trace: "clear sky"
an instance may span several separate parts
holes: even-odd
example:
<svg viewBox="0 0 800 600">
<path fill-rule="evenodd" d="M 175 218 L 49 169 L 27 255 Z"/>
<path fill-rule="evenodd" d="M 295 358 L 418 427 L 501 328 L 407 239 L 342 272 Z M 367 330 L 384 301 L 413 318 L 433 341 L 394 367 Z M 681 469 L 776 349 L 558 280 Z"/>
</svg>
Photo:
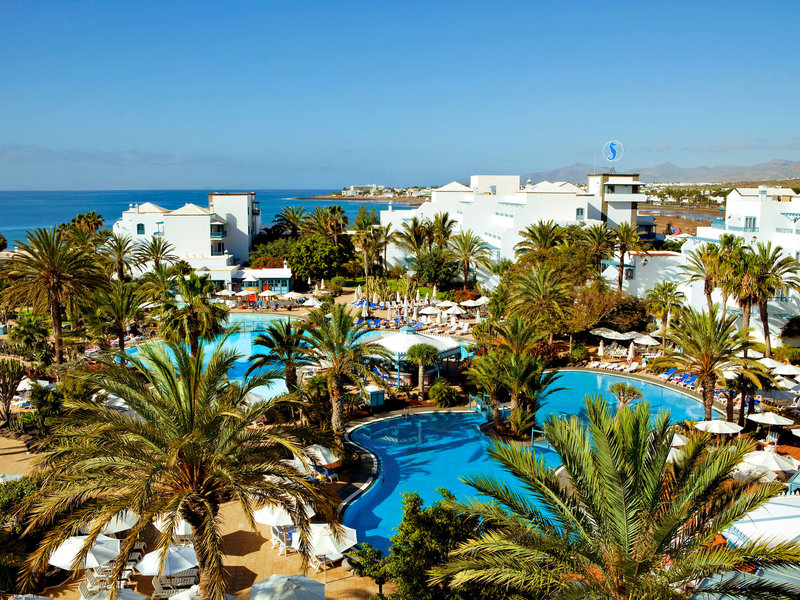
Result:
<svg viewBox="0 0 800 600">
<path fill-rule="evenodd" d="M 0 1 L 0 189 L 69 189 L 338 187 L 355 183 L 439 184 L 474 173 L 522 173 L 586 161 L 611 137 L 625 142 L 624 166 L 639 167 L 670 161 L 682 166 L 755 163 L 774 158 L 800 159 L 800 2 L 759 1 L 624 2 L 382 1 L 289 0 L 241 2 L 159 1 Z"/>
</svg>

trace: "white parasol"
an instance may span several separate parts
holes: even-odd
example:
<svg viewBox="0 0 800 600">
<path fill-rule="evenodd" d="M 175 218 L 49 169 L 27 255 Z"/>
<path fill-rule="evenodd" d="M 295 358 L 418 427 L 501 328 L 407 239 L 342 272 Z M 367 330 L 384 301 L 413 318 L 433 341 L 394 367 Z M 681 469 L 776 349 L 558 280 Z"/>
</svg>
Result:
<svg viewBox="0 0 800 600">
<path fill-rule="evenodd" d="M 90 569 L 99 567 L 115 559 L 120 554 L 120 540 L 100 534 L 93 545 L 89 550 L 83 562 L 76 568 L 81 569 Z M 53 552 L 48 561 L 50 565 L 66 570 L 72 570 L 74 562 L 81 552 L 89 536 L 82 535 L 69 537 Z"/>
<path fill-rule="evenodd" d="M 744 428 L 736 424 L 724 420 L 718 419 L 719 420 L 700 421 L 695 424 L 695 428 L 701 431 L 717 434 L 723 434 L 725 435 L 738 433 Z"/>
<path fill-rule="evenodd" d="M 763 451 L 755 451 L 744 455 L 743 460 L 747 463 L 758 467 L 762 467 L 771 471 L 793 471 L 797 470 L 797 461 L 790 457 L 786 457 L 773 452 L 761 450 Z"/>
<path fill-rule="evenodd" d="M 166 556 L 164 562 L 163 570 L 160 570 L 162 559 L 165 549 L 156 550 L 146 554 L 143 557 L 135 566 L 136 570 L 142 574 L 148 576 L 156 576 L 160 574 L 167 576 L 196 567 L 198 562 L 194 548 L 190 546 L 169 546 L 166 550 Z"/>
<path fill-rule="evenodd" d="M 768 426 L 775 425 L 779 426 L 790 425 L 794 422 L 791 419 L 781 416 L 774 412 L 769 411 L 764 413 L 751 414 L 746 417 L 748 420 Z"/>
<path fill-rule="evenodd" d="M 800 375 L 800 370 L 797 366 L 791 365 L 781 365 L 781 366 L 773 370 L 773 374 L 794 377 Z"/>
</svg>

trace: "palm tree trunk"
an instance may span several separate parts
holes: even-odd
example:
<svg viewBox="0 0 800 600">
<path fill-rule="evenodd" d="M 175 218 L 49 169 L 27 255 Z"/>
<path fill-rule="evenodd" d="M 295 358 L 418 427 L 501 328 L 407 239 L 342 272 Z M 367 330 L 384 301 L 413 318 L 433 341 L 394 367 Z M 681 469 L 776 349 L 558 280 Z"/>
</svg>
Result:
<svg viewBox="0 0 800 600">
<path fill-rule="evenodd" d="M 667 310 L 663 315 L 661 320 L 662 336 L 662 349 L 666 350 L 667 339 L 666 335 L 667 329 L 668 316 L 669 314 Z"/>
<path fill-rule="evenodd" d="M 221 556 L 209 557 L 201 544 L 195 543 L 194 548 L 198 563 L 198 573 L 199 595 L 200 600 L 212 600 L 215 596 L 214 583 L 212 575 L 212 561 L 217 562 L 221 562 Z M 183 516 L 192 528 L 192 535 L 194 540 L 202 540 L 205 534 L 204 516 L 195 512 L 181 516 Z M 219 571 L 222 572 L 222 565 L 217 565 Z"/>
<path fill-rule="evenodd" d="M 745 331 L 750 328 L 751 308 L 750 302 L 742 302 L 741 305 L 742 315 L 743 313 L 742 322 L 742 326 L 741 330 Z M 743 352 L 743 357 L 747 359 L 747 348 Z"/>
<path fill-rule="evenodd" d="M 623 282 L 624 264 L 625 251 L 622 248 L 620 251 L 620 260 L 618 272 L 618 292 L 622 291 Z"/>
<path fill-rule="evenodd" d="M 735 393 L 730 391 L 726 395 L 726 420 L 729 422 L 733 422 L 734 405 L 734 401 Z"/>
<path fill-rule="evenodd" d="M 468 289 L 469 263 L 468 259 L 462 262 L 462 269 L 464 284 L 464 289 Z"/>
<path fill-rule="evenodd" d="M 702 395 L 705 412 L 704 419 L 709 421 L 712 417 L 714 393 L 714 389 L 716 384 L 716 378 L 712 375 L 705 375 L 701 380 L 703 387 Z"/>
<path fill-rule="evenodd" d="M 722 295 L 722 314 L 723 318 L 727 313 L 727 310 L 728 294 L 723 292 L 722 291 L 721 297 Z"/>
<path fill-rule="evenodd" d="M 495 392 L 490 395 L 492 405 L 493 419 L 495 427 L 495 432 L 502 432 L 504 429 L 504 425 L 502 417 L 500 410 L 500 404 Z"/>
<path fill-rule="evenodd" d="M 364 248 L 363 252 L 364 270 L 365 274 L 365 278 L 366 280 L 369 276 L 369 266 L 368 261 L 367 252 L 366 248 Z"/>
<path fill-rule="evenodd" d="M 510 393 L 510 411 L 512 420 L 516 414 L 519 408 L 519 393 Z"/>
<path fill-rule="evenodd" d="M 764 333 L 765 356 L 770 359 L 772 354 L 771 349 L 770 333 L 768 319 L 768 310 L 767 301 L 758 301 L 760 316 Z"/>
<path fill-rule="evenodd" d="M 50 304 L 50 309 L 55 351 L 55 360 L 57 364 L 62 364 L 63 360 L 63 342 L 62 333 L 61 310 L 61 306 L 57 299 L 51 297 Z"/>
<path fill-rule="evenodd" d="M 295 365 L 292 363 L 287 363 L 284 372 L 284 378 L 286 386 L 288 391 L 291 392 L 295 391 L 297 387 L 297 374 Z"/>
<path fill-rule="evenodd" d="M 120 330 L 118 334 L 118 340 L 119 350 L 121 353 L 124 352 L 125 348 L 125 336 L 124 331 Z"/>
<path fill-rule="evenodd" d="M 741 393 L 741 397 L 740 408 L 738 418 L 738 424 L 743 427 L 745 423 L 746 405 L 746 400 L 747 396 L 745 393 Z"/>
<path fill-rule="evenodd" d="M 713 291 L 713 287 L 710 281 L 706 280 L 704 288 L 704 292 L 706 296 L 709 314 L 712 312 L 713 308 L 712 295 Z"/>
<path fill-rule="evenodd" d="M 339 381 L 333 380 L 329 386 L 329 391 L 331 399 L 331 426 L 334 434 L 340 447 L 343 447 L 343 422 L 342 389 Z"/>
<path fill-rule="evenodd" d="M 425 398 L 424 375 L 425 366 L 421 362 L 418 367 L 418 385 L 420 401 L 424 402 Z"/>
</svg>

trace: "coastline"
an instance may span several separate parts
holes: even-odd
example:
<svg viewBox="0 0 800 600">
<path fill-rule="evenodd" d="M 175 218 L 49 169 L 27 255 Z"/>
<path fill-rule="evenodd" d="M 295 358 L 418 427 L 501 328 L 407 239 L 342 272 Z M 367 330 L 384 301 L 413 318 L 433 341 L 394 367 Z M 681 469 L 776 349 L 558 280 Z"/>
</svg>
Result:
<svg viewBox="0 0 800 600">
<path fill-rule="evenodd" d="M 318 196 L 295 197 L 291 200 L 329 200 L 343 202 L 381 202 L 403 204 L 418 206 L 431 199 L 429 196 L 401 198 L 402 197 L 394 197 L 390 198 L 384 197 L 362 196 L 356 197 L 348 197 L 333 195 L 322 195 Z"/>
</svg>

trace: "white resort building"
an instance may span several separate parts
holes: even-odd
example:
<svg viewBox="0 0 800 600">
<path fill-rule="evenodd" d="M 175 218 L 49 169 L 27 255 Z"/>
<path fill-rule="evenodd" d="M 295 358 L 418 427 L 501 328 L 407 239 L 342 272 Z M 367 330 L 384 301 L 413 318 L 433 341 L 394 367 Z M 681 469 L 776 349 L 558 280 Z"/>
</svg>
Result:
<svg viewBox="0 0 800 600">
<path fill-rule="evenodd" d="M 646 256 L 634 253 L 626 259 L 623 289 L 634 296 L 644 297 L 647 291 L 660 281 L 673 281 L 687 297 L 687 303 L 700 310 L 707 305 L 702 281 L 690 284 L 682 267 L 687 264 L 687 254 L 706 243 L 718 243 L 722 234 L 731 234 L 742 238 L 745 244 L 753 246 L 760 242 L 782 247 L 787 256 L 800 259 L 800 196 L 790 189 L 761 187 L 755 188 L 736 188 L 729 193 L 726 200 L 724 217 L 713 221 L 711 226 L 698 227 L 696 236 L 688 237 L 679 252 L 651 252 Z M 773 344 L 780 344 L 780 329 L 789 318 L 800 314 L 800 295 L 792 291 L 789 295 L 774 298 L 769 304 L 769 328 Z M 763 329 L 757 308 L 753 307 L 750 322 L 755 340 L 763 340 Z M 617 282 L 617 262 L 605 270 L 603 275 L 610 282 Z M 728 312 L 741 316 L 741 311 L 734 300 L 728 299 Z M 720 303 L 722 299 L 718 289 L 712 296 L 713 301 Z"/>
<path fill-rule="evenodd" d="M 486 242 L 497 258 L 514 259 L 514 247 L 521 239 L 519 232 L 527 227 L 540 221 L 552 220 L 561 225 L 606 223 L 613 228 L 621 222 L 637 223 L 645 236 L 653 235 L 654 219 L 637 215 L 638 203 L 646 201 L 647 197 L 637 174 L 589 174 L 586 189 L 567 182 L 549 182 L 521 185 L 519 176 L 475 175 L 470 178 L 470 187 L 455 181 L 433 191 L 429 201 L 412 210 L 381 210 L 381 225 L 391 224 L 395 230 L 401 230 L 403 224 L 414 217 L 432 219 L 436 213 L 446 213 L 457 222 L 455 233 L 471 230 Z M 390 263 L 405 266 L 410 259 L 402 249 L 392 245 L 387 256 Z M 478 273 L 485 282 L 488 278 L 485 273 Z"/>
<path fill-rule="evenodd" d="M 251 287 L 268 288 L 281 293 L 289 292 L 291 284 L 291 270 L 287 267 L 280 269 L 242 269 L 240 265 L 249 260 L 249 252 L 254 238 L 262 229 L 260 208 L 254 192 L 248 193 L 208 193 L 208 209 L 189 202 L 179 209 L 170 210 L 149 202 L 139 205 L 131 205 L 113 226 L 113 231 L 118 234 L 130 236 L 135 243 L 148 242 L 152 236 L 162 237 L 174 247 L 175 254 L 199 272 L 208 274 L 218 284 L 236 288 L 243 283 Z"/>
</svg>

